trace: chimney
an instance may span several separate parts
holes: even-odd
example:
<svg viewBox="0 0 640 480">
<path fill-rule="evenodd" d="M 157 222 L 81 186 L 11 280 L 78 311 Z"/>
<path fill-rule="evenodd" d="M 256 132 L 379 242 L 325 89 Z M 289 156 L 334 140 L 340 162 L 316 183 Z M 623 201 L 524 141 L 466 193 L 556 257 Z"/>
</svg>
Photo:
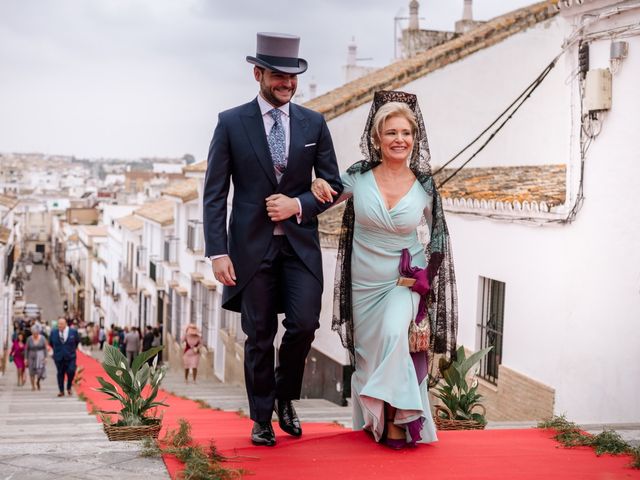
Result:
<svg viewBox="0 0 640 480">
<path fill-rule="evenodd" d="M 414 31 L 419 30 L 419 2 L 416 0 L 411 0 L 409 7 L 409 25 L 408 29 Z"/>
<path fill-rule="evenodd" d="M 347 65 L 348 67 L 352 66 L 356 66 L 357 52 L 357 46 L 355 42 L 355 37 L 352 37 L 352 41 L 351 42 L 348 46 L 347 61 Z"/>
<path fill-rule="evenodd" d="M 309 85 L 309 96 L 311 100 L 317 96 L 317 85 L 313 76 Z"/>
<path fill-rule="evenodd" d="M 473 20 L 472 9 L 472 0 L 464 0 L 464 6 L 462 20 L 466 20 L 471 21 Z"/>
</svg>

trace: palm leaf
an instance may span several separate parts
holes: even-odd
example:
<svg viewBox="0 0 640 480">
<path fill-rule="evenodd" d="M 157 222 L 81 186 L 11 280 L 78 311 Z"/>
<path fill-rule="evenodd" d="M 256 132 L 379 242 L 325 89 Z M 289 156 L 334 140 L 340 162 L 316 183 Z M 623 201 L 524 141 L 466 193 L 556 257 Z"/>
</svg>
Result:
<svg viewBox="0 0 640 480">
<path fill-rule="evenodd" d="M 154 356 L 164 348 L 163 346 L 157 346 L 143 352 L 136 357 L 133 362 L 131 368 L 133 372 L 138 372 L 142 364 L 143 364 L 148 360 Z"/>
<path fill-rule="evenodd" d="M 493 346 L 491 346 L 478 351 L 474 353 L 469 357 L 463 360 L 463 361 L 458 368 L 460 374 L 464 377 L 470 369 L 484 357 L 487 353 L 493 349 Z"/>
<path fill-rule="evenodd" d="M 110 345 L 105 345 L 103 365 L 108 365 L 114 367 L 121 367 L 128 364 L 126 357 L 121 353 L 119 349 Z"/>
</svg>

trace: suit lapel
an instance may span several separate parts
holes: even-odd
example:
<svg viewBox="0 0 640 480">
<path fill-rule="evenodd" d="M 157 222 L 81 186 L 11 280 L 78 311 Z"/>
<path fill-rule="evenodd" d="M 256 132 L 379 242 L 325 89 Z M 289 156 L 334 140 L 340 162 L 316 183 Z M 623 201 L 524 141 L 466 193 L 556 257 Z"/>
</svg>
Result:
<svg viewBox="0 0 640 480">
<path fill-rule="evenodd" d="M 296 168 L 299 167 L 299 162 L 295 161 L 301 158 L 304 148 L 306 136 L 306 131 L 308 127 L 308 121 L 300 109 L 294 104 L 290 102 L 290 141 L 287 167 L 279 186 L 280 188 L 285 184 L 288 177 L 295 177 Z"/>
<path fill-rule="evenodd" d="M 245 111 L 242 115 L 242 122 L 252 147 L 261 166 L 269 179 L 275 187 L 278 183 L 275 176 L 273 164 L 271 158 L 264 128 L 264 124 L 257 101 L 257 99 L 250 103 Z"/>
</svg>

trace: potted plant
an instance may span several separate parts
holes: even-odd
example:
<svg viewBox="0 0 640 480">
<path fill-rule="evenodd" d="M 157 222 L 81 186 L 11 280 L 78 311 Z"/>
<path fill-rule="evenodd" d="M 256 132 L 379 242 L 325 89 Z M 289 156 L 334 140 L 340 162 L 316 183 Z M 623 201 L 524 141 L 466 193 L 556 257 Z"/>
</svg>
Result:
<svg viewBox="0 0 640 480">
<path fill-rule="evenodd" d="M 477 391 L 478 384 L 476 379 L 470 384 L 466 378 L 468 373 L 493 347 L 485 348 L 466 358 L 464 347 L 460 346 L 456 353 L 456 360 L 440 369 L 444 381 L 437 386 L 435 396 L 442 401 L 443 405 L 435 405 L 435 422 L 438 430 L 477 429 L 484 429 L 486 422 L 485 416 L 486 411 L 480 402 L 482 397 Z M 478 408 L 481 412 L 474 410 Z"/>
<path fill-rule="evenodd" d="M 152 415 L 152 410 L 159 406 L 169 406 L 156 400 L 160 384 L 166 373 L 166 366 L 157 367 L 157 356 L 150 367 L 147 361 L 157 355 L 163 348 L 162 346 L 152 348 L 138 355 L 130 366 L 125 356 L 117 348 L 105 344 L 103 367 L 106 373 L 115 383 L 111 383 L 100 377 L 96 378 L 102 387 L 94 389 L 108 395 L 111 400 L 119 401 L 122 407 L 119 411 L 101 411 L 103 422 L 103 426 L 109 440 L 135 440 L 145 437 L 157 438 L 161 425 L 161 419 Z M 118 415 L 118 420 L 114 423 L 108 415 Z M 150 387 L 143 393 L 148 383 Z"/>
</svg>

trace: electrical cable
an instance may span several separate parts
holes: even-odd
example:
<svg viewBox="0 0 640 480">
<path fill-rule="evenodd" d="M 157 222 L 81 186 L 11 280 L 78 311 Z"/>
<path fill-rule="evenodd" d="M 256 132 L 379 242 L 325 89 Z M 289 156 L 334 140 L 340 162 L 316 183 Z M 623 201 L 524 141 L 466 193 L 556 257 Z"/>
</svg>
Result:
<svg viewBox="0 0 640 480">
<path fill-rule="evenodd" d="M 450 175 L 446 179 L 439 183 L 438 188 L 442 187 L 446 183 L 459 173 L 473 158 L 479 154 L 520 108 L 529 98 L 555 66 L 559 57 L 565 52 L 560 52 L 545 68 L 542 72 L 494 121 L 466 146 L 453 157 L 433 173 L 434 176 L 441 171 L 461 155 L 465 151 L 469 149 L 479 139 L 496 124 L 513 108 L 511 112 L 490 135 L 487 139 L 467 160 Z"/>
</svg>

